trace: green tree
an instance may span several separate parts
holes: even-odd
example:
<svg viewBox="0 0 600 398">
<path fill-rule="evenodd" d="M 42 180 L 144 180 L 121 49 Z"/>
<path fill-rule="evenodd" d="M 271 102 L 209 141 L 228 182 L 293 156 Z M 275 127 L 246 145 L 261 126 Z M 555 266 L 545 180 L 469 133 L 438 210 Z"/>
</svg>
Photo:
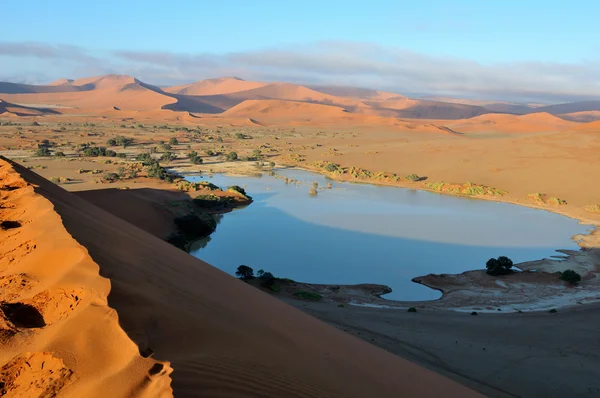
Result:
<svg viewBox="0 0 600 398">
<path fill-rule="evenodd" d="M 513 265 L 512 260 L 505 256 L 501 256 L 496 259 L 492 258 L 488 260 L 486 264 L 487 274 L 492 275 L 503 275 L 508 274 L 513 271 L 511 269 Z"/>
<path fill-rule="evenodd" d="M 245 281 L 249 280 L 254 278 L 254 272 L 252 268 L 248 266 L 244 265 L 240 265 L 237 269 L 236 274 L 239 278 Z"/>
<path fill-rule="evenodd" d="M 50 151 L 47 147 L 43 146 L 44 147 L 40 147 L 35 151 L 34 156 L 39 157 L 44 157 L 51 156 L 51 152 Z"/>
<path fill-rule="evenodd" d="M 561 273 L 560 279 L 564 281 L 568 282 L 573 285 L 576 285 L 581 279 L 581 275 L 575 271 L 568 269 Z"/>
</svg>

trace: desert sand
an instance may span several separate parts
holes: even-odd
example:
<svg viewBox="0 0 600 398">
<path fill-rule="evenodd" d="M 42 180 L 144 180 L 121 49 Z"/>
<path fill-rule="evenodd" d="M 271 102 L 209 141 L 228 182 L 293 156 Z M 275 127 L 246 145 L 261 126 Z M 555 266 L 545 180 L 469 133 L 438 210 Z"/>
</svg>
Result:
<svg viewBox="0 0 600 398">
<path fill-rule="evenodd" d="M 9 259 L 2 276 L 22 279 L 21 288 L 10 283 L 12 295 L 3 297 L 3 322 L 4 334 L 2 375 L 7 396 L 36 396 L 40 391 L 69 396 L 170 396 L 170 366 L 178 370 L 171 374 L 173 390 L 177 396 L 242 396 L 355 397 L 439 396 L 474 397 L 479 395 L 451 381 L 335 329 L 253 288 L 52 184 L 22 167 L 2 160 L 2 176 L 5 213 L 2 218 L 19 219 L 22 225 L 2 232 L 4 242 L 14 241 L 17 250 L 2 257 Z M 49 375 L 45 377 L 28 370 L 32 364 Z M 171 365 L 157 362 L 148 356 L 167 358 Z M 38 311 L 29 310 L 23 315 L 25 304 Z"/>
<path fill-rule="evenodd" d="M 297 167 L 360 183 L 384 184 L 519 204 L 563 214 L 594 226 L 600 225 L 600 167 L 600 128 L 591 102 L 547 106 L 439 98 L 419 99 L 375 90 L 244 81 L 236 78 L 211 79 L 183 86 L 159 88 L 129 76 L 110 75 L 77 80 L 64 79 L 45 86 L 0 83 L 0 154 L 15 160 L 15 164 L 2 163 L 2 221 L 20 221 L 20 226 L 0 231 L 3 325 L 1 357 L 6 388 L 15 396 L 34 396 L 38 392 L 60 391 L 59 396 L 99 396 L 98 384 L 115 396 L 320 396 L 478 396 L 455 381 L 490 396 L 587 396 L 598 395 L 597 358 L 576 344 L 561 348 L 574 334 L 587 347 L 592 347 L 594 304 L 578 304 L 576 309 L 562 309 L 572 301 L 552 301 L 567 287 L 546 275 L 521 275 L 492 286 L 480 270 L 440 280 L 436 275 L 420 276 L 417 281 L 447 293 L 440 302 L 419 304 L 417 315 L 393 308 L 339 307 L 335 298 L 318 304 L 265 293 L 217 270 L 163 241 L 174 230 L 173 211 L 165 211 L 165 203 L 189 200 L 190 193 L 175 192 L 173 184 L 151 177 L 136 157 L 146 152 L 162 166 L 181 173 L 230 173 L 256 175 L 281 167 Z M 582 240 L 582 250 L 573 252 L 558 266 L 578 269 L 584 277 L 579 290 L 594 291 L 598 279 L 598 231 Z M 519 307 L 544 297 L 560 310 L 558 314 L 488 314 L 488 297 L 518 298 Z M 24 368 L 26 362 L 52 371 L 40 385 Z M 86 156 L 85 148 L 106 147 L 121 157 Z M 366 341 L 360 341 L 292 308 L 288 303 Z M 529 263 L 529 269 L 562 270 L 547 260 Z M 122 135 L 134 141 L 124 148 L 106 142 Z M 468 186 L 502 194 L 463 194 Z M 402 359 L 397 354 L 454 380 L 450 381 Z M 195 150 L 203 163 L 192 165 L 187 154 Z M 25 325 L 18 313 L 25 307 L 29 311 Z M 521 295 L 524 282 L 537 286 Z M 33 155 L 41 147 L 48 148 L 47 156 Z M 471 308 L 480 308 L 478 317 L 469 316 Z M 452 314 L 447 308 L 468 311 Z M 227 160 L 232 151 L 238 160 Z"/>
</svg>

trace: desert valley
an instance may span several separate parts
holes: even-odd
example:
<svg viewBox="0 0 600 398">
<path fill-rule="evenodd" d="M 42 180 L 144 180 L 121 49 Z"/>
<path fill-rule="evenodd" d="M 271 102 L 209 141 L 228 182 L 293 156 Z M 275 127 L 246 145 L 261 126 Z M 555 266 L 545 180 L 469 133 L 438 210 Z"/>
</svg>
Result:
<svg viewBox="0 0 600 398">
<path fill-rule="evenodd" d="M 327 2 L 282 3 L 268 0 L 217 2 L 66 1 L 6 3 L 0 50 L 0 398 L 190 397 L 239 398 L 477 398 L 600 398 L 600 167 L 600 62 L 593 28 L 600 6 L 541 2 Z"/>
<path fill-rule="evenodd" d="M 538 107 L 407 98 L 398 94 L 347 87 L 309 87 L 288 83 L 262 83 L 233 78 L 210 79 L 184 86 L 159 88 L 128 76 L 110 75 L 38 86 L 1 83 L 0 147 L 2 156 L 2 386 L 5 396 L 105 396 L 170 396 L 239 396 L 257 390 L 264 396 L 395 396 L 400 390 L 411 396 L 477 396 L 455 382 L 489 396 L 548 396 L 594 396 L 600 391 L 589 348 L 597 345 L 593 333 L 600 292 L 598 283 L 600 202 L 598 155 L 600 148 L 600 123 L 587 104 Z M 518 272 L 492 276 L 485 272 L 487 257 L 513 257 Z M 565 282 L 561 276 L 567 269 L 581 277 L 580 283 Z M 259 272 L 255 280 L 236 267 L 246 265 Z M 509 330 L 519 330 L 519 339 L 511 338 Z M 346 334 L 301 313 L 312 315 Z"/>
</svg>

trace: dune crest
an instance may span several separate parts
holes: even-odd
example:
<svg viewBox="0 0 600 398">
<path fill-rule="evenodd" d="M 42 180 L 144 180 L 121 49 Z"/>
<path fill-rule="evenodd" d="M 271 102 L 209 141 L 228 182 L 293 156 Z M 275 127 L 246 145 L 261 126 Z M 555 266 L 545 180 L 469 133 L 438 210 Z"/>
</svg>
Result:
<svg viewBox="0 0 600 398">
<path fill-rule="evenodd" d="M 137 347 L 119 326 L 116 312 L 108 306 L 107 299 L 110 289 L 110 281 L 99 275 L 99 268 L 86 251 L 65 229 L 51 202 L 35 191 L 35 187 L 24 180 L 7 161 L 0 157 L 0 217 L 2 224 L 0 231 L 0 374 L 1 383 L 0 394 L 9 397 L 33 397 L 46 396 L 83 397 L 172 396 L 169 374 L 171 370 L 169 364 L 142 357 Z"/>
</svg>

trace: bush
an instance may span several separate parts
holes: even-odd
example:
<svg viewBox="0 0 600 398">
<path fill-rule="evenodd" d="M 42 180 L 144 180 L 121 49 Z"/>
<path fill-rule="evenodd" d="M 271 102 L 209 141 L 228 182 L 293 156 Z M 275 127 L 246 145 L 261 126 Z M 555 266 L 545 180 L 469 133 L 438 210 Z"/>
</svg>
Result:
<svg viewBox="0 0 600 398">
<path fill-rule="evenodd" d="M 171 138 L 170 138 L 168 143 L 170 144 L 168 145 L 177 145 L 179 144 L 177 138 L 173 137 Z"/>
<path fill-rule="evenodd" d="M 152 178 L 156 178 L 168 182 L 173 182 L 173 178 L 163 167 L 162 168 L 158 162 L 155 161 L 149 165 L 147 169 L 148 177 Z"/>
<path fill-rule="evenodd" d="M 409 307 L 411 308 L 408 308 L 407 312 L 409 312 L 416 313 L 417 311 L 418 310 L 414 307 Z"/>
<path fill-rule="evenodd" d="M 136 160 L 142 162 L 143 165 L 149 165 L 155 162 L 155 161 L 151 156 L 149 153 L 145 152 L 143 153 L 141 153 L 136 156 Z"/>
<path fill-rule="evenodd" d="M 259 275 L 259 281 L 260 279 L 262 285 L 266 287 L 269 287 L 275 284 L 276 279 L 271 272 L 263 272 L 263 273 Z"/>
<path fill-rule="evenodd" d="M 304 291 L 299 291 L 294 293 L 294 296 L 299 297 L 297 298 L 315 301 L 319 301 L 323 298 L 322 296 L 316 293 Z"/>
<path fill-rule="evenodd" d="M 334 172 L 338 171 L 339 167 L 339 165 L 334 163 L 329 163 L 325 166 L 325 170 L 329 172 Z"/>
<path fill-rule="evenodd" d="M 175 155 L 171 152 L 164 152 L 160 158 L 160 161 L 166 162 L 170 162 L 176 159 L 176 155 Z"/>
<path fill-rule="evenodd" d="M 236 275 L 240 279 L 246 281 L 254 278 L 254 272 L 252 268 L 248 266 L 244 265 L 241 265 L 237 268 Z"/>
<path fill-rule="evenodd" d="M 116 181 L 120 179 L 119 175 L 116 173 L 110 172 L 103 174 L 103 180 L 107 181 L 112 182 Z"/>
<path fill-rule="evenodd" d="M 226 156 L 227 161 L 234 161 L 238 160 L 238 154 L 235 152 L 231 152 Z"/>
<path fill-rule="evenodd" d="M 581 279 L 581 275 L 575 271 L 568 269 L 561 273 L 560 278 L 562 280 L 568 282 L 573 285 L 576 285 Z"/>
<path fill-rule="evenodd" d="M 509 258 L 504 256 L 501 256 L 496 259 L 492 258 L 488 260 L 486 264 L 487 274 L 492 275 L 503 275 L 508 274 L 513 271 L 511 269 L 514 263 Z"/>
<path fill-rule="evenodd" d="M 228 187 L 228 190 L 234 191 L 239 193 L 245 196 L 246 196 L 246 192 L 245 189 L 236 185 L 235 185 Z"/>
<path fill-rule="evenodd" d="M 51 156 L 51 154 L 50 150 L 46 147 L 45 146 L 39 148 L 35 151 L 34 156 L 39 157 L 44 157 Z"/>
<path fill-rule="evenodd" d="M 420 181 L 422 179 L 416 174 L 411 174 L 404 177 L 408 180 L 414 182 Z"/>
<path fill-rule="evenodd" d="M 187 156 L 192 164 L 201 164 L 203 163 L 203 159 L 200 157 L 196 151 L 191 151 Z"/>
<path fill-rule="evenodd" d="M 244 139 L 247 137 L 242 133 L 238 133 L 240 132 L 236 133 L 235 134 L 235 138 L 240 139 Z"/>
<path fill-rule="evenodd" d="M 64 152 L 60 151 L 56 152 L 55 152 L 54 156 L 59 157 L 63 157 L 65 156 Z"/>
<path fill-rule="evenodd" d="M 97 157 L 101 156 L 110 157 L 114 157 L 117 155 L 115 151 L 109 150 L 108 150 L 104 147 L 88 147 L 83 150 L 83 155 L 87 157 Z"/>
</svg>

